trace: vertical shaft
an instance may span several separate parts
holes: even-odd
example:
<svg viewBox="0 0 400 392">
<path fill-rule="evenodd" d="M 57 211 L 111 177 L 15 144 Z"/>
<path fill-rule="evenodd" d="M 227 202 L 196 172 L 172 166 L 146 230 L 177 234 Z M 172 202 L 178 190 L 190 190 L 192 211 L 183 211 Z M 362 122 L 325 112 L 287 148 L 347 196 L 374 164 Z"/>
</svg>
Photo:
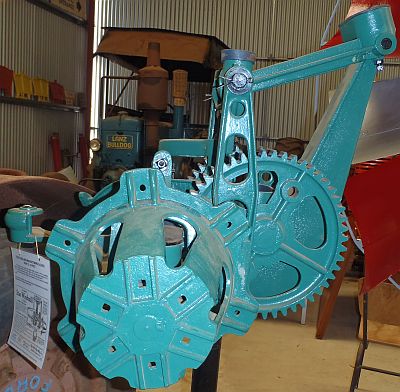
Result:
<svg viewBox="0 0 400 392">
<path fill-rule="evenodd" d="M 192 373 L 192 381 L 191 392 L 217 392 L 218 379 L 220 356 L 221 348 L 221 344 L 222 340 L 220 338 L 213 346 L 209 354 L 206 359 L 203 363 L 198 369 L 194 369 Z"/>
</svg>

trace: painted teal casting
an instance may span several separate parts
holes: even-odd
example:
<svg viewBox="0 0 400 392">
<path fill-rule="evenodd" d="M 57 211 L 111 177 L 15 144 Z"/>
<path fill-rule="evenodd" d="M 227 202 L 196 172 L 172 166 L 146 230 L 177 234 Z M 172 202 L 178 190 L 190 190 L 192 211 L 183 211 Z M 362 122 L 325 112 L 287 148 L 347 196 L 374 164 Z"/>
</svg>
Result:
<svg viewBox="0 0 400 392">
<path fill-rule="evenodd" d="M 161 142 L 151 169 L 138 169 L 125 172 L 118 183 L 111 184 L 93 197 L 81 193 L 80 199 L 90 210 L 80 221 L 62 220 L 56 224 L 47 242 L 46 255 L 60 265 L 62 293 L 67 312 L 57 328 L 63 339 L 74 350 L 81 349 L 90 362 L 107 378 L 125 377 L 132 387 L 143 389 L 167 386 L 178 381 L 187 368 L 196 368 L 204 361 L 214 342 L 227 333 L 245 334 L 258 314 L 276 316 L 305 303 L 327 286 L 342 257 L 346 216 L 340 202 L 375 74 L 385 56 L 395 49 L 396 43 L 394 27 L 389 8 L 384 6 L 370 9 L 352 17 L 341 25 L 343 44 L 263 69 L 253 70 L 255 56 L 250 52 L 231 50 L 223 51 L 223 68 L 217 74 L 213 86 L 208 140 L 169 140 Z M 301 160 L 275 151 L 256 151 L 252 101 L 254 92 L 339 69 L 348 69 Z M 32 213 L 17 209 L 8 211 L 6 219 L 13 241 L 32 242 Z M 206 164 L 200 166 L 189 180 L 173 179 L 173 156 L 204 157 Z"/>
</svg>

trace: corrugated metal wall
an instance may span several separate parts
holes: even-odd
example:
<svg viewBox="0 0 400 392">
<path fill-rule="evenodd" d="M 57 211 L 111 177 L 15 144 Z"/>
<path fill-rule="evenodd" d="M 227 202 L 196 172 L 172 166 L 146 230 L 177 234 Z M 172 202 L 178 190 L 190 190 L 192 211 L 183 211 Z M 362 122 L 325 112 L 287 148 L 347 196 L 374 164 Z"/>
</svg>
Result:
<svg viewBox="0 0 400 392">
<path fill-rule="evenodd" d="M 50 80 L 56 80 L 69 90 L 82 93 L 85 89 L 86 53 L 86 32 L 85 28 L 70 22 L 30 3 L 25 0 L 1 0 L 0 5 L 0 64 L 12 69 L 17 72 L 22 72 L 32 77 L 38 77 Z M 48 143 L 49 137 L 53 132 L 59 132 L 62 148 L 76 154 L 77 134 L 84 131 L 83 114 L 79 113 L 55 111 L 39 108 L 16 106 L 8 104 L 0 103 L 0 167 L 10 167 L 24 170 L 31 174 L 36 175 L 53 169 L 50 147 Z"/>
<path fill-rule="evenodd" d="M 260 59 L 256 64 L 257 68 L 273 64 L 272 58 L 292 58 L 317 50 L 322 36 L 337 0 L 160 0 L 97 0 L 96 5 L 95 25 L 96 29 L 94 44 L 96 48 L 102 34 L 101 27 L 142 27 L 170 29 L 185 32 L 213 35 L 220 39 L 232 48 L 243 49 L 254 51 Z M 297 137 L 307 140 L 312 136 L 315 123 L 314 108 L 315 80 L 310 79 L 259 93 L 255 97 L 255 120 L 256 132 L 259 137 L 275 138 L 289 136 Z M 190 87 L 190 116 L 192 123 L 208 123 L 209 103 L 203 101 L 209 87 L 194 83 Z M 337 72 L 320 78 L 319 110 L 315 118 L 320 117 L 327 104 L 329 91 L 336 88 L 343 73 Z M 330 37 L 337 31 L 338 23 L 344 20 L 350 5 L 350 0 L 342 0 L 331 27 Z M 97 101 L 99 76 L 106 73 L 106 62 L 98 57 L 95 61 L 93 93 Z M 122 98 L 121 105 L 134 108 L 134 84 Z M 392 78 L 400 76 L 400 66 L 386 67 L 380 78 Z M 111 63 L 110 74 L 127 74 L 127 70 Z M 113 101 L 120 91 L 121 85 L 117 86 L 109 91 L 109 103 Z M 94 107 L 92 113 L 92 126 L 97 127 L 97 114 Z"/>
</svg>

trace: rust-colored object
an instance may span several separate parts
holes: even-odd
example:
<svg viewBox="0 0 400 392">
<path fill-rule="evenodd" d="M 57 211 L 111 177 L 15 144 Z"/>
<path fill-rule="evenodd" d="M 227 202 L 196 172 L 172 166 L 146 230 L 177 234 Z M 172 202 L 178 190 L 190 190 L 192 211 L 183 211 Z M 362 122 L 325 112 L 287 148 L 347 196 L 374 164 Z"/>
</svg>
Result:
<svg viewBox="0 0 400 392">
<path fill-rule="evenodd" d="M 54 171 L 60 171 L 62 168 L 62 162 L 61 151 L 59 134 L 57 133 L 53 133 L 50 137 L 49 141 L 51 146 L 53 159 L 54 169 Z"/>
<path fill-rule="evenodd" d="M 276 141 L 275 149 L 278 151 L 284 151 L 288 153 L 289 154 L 295 155 L 299 158 L 302 156 L 304 151 L 306 142 L 300 139 L 291 137 L 287 137 L 285 138 L 281 138 Z"/>
<path fill-rule="evenodd" d="M 50 98 L 51 102 L 65 105 L 66 102 L 65 97 L 65 91 L 63 86 L 55 81 L 53 82 L 49 82 Z"/>
<path fill-rule="evenodd" d="M 10 97 L 12 96 L 12 88 L 13 74 L 13 70 L 7 68 L 3 66 L 0 66 L 0 95 L 2 95 Z"/>
<path fill-rule="evenodd" d="M 157 149 L 159 141 L 159 120 L 161 113 L 167 109 L 168 99 L 168 72 L 160 66 L 160 44 L 155 42 L 149 42 L 148 49 L 147 65 L 138 71 L 139 77 L 137 95 L 137 106 L 139 110 L 143 110 L 145 122 L 145 161 L 152 157 Z"/>
<path fill-rule="evenodd" d="M 221 57 L 221 51 L 229 47 L 218 39 L 212 36 L 187 33 L 169 30 L 141 28 L 106 28 L 95 54 L 100 55 L 118 64 L 135 72 L 146 65 L 148 42 L 155 42 L 160 43 L 160 54 L 162 67 L 169 71 L 170 78 L 173 71 L 179 68 L 187 71 L 189 81 L 198 82 L 212 82 L 215 70 L 222 68 Z"/>
<path fill-rule="evenodd" d="M 0 175 L 0 227 L 4 227 L 3 217 L 7 209 L 20 205 L 29 204 L 43 208 L 44 212 L 43 214 L 34 218 L 34 225 L 44 225 L 46 229 L 51 229 L 56 220 L 67 218 L 73 218 L 81 208 L 80 204 L 76 197 L 78 192 L 82 191 L 94 194 L 92 190 L 72 183 L 51 178 L 28 176 L 4 176 Z"/>
<path fill-rule="evenodd" d="M 89 154 L 88 141 L 88 140 L 85 135 L 81 134 L 79 136 L 79 143 L 78 141 L 81 161 L 81 166 L 83 177 L 86 178 L 88 177 Z"/>
<path fill-rule="evenodd" d="M 85 136 L 87 140 L 90 140 L 90 124 L 91 110 L 92 88 L 93 66 L 93 53 L 94 31 L 94 22 L 95 4 L 94 0 L 87 0 L 87 7 L 88 13 L 86 31 L 86 80 L 84 104 L 82 104 L 78 98 L 78 106 L 82 106 L 85 105 L 84 118 L 84 122 Z"/>
<path fill-rule="evenodd" d="M 27 174 L 27 173 L 21 170 L 16 169 L 4 168 L 0 168 L 0 175 L 18 176 L 26 176 Z"/>
<path fill-rule="evenodd" d="M 168 99 L 167 95 L 168 87 L 168 72 L 160 66 L 160 43 L 149 42 L 148 51 L 147 65 L 138 71 L 139 76 L 137 101 L 138 103 L 138 109 L 143 110 L 151 110 L 164 111 L 167 109 Z"/>
<path fill-rule="evenodd" d="M 324 337 L 331 318 L 338 294 L 346 272 L 352 264 L 355 256 L 355 247 L 351 238 L 346 241 L 344 245 L 347 249 L 343 254 L 344 260 L 339 263 L 340 267 L 340 270 L 334 272 L 335 278 L 330 284 L 329 288 L 324 288 L 320 301 L 319 307 L 318 318 L 316 328 L 316 339 L 323 339 Z"/>
</svg>

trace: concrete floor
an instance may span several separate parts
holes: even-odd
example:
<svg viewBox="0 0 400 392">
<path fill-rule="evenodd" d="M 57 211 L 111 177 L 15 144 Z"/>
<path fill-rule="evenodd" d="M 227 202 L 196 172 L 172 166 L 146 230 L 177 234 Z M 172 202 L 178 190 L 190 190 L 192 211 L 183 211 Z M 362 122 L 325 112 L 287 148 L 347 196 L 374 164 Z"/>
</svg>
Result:
<svg viewBox="0 0 400 392">
<path fill-rule="evenodd" d="M 344 392 L 349 390 L 354 362 L 359 342 L 356 337 L 358 325 L 358 316 L 356 308 L 357 284 L 356 280 L 345 280 L 336 304 L 333 316 L 324 340 L 315 339 L 315 322 L 318 310 L 318 301 L 309 305 L 306 325 L 299 325 L 300 315 L 291 313 L 286 319 L 257 320 L 245 336 L 239 337 L 230 335 L 223 338 L 218 392 Z M 367 351 L 365 364 L 395 371 L 400 371 L 400 348 L 372 343 Z M 359 392 L 400 392 L 400 378 L 362 371 Z M 178 384 L 165 389 L 153 390 L 159 392 L 190 392 L 190 373 Z"/>
</svg>

